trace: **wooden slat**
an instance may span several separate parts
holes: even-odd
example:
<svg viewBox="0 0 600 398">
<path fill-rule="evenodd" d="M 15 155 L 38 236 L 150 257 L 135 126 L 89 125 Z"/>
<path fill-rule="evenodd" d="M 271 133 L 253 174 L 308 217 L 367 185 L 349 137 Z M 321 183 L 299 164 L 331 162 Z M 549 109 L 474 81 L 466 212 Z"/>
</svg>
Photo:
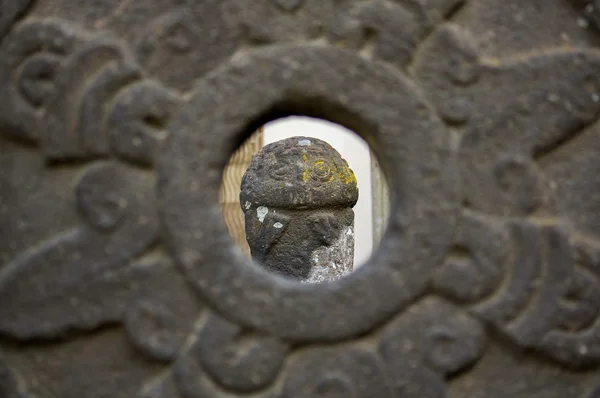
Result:
<svg viewBox="0 0 600 398">
<path fill-rule="evenodd" d="M 244 215 L 241 209 L 239 201 L 240 186 L 243 175 L 247 169 L 254 155 L 262 148 L 264 140 L 262 127 L 257 132 L 252 135 L 231 157 L 224 171 L 223 180 L 219 195 L 221 208 L 226 224 L 231 235 L 234 240 L 245 253 L 250 257 L 250 250 L 246 241 Z"/>
</svg>

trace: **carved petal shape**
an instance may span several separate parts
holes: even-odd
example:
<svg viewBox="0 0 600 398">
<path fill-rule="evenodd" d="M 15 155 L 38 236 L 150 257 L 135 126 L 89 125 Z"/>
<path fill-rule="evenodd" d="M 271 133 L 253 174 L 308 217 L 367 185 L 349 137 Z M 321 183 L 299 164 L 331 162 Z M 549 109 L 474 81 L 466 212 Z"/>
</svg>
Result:
<svg viewBox="0 0 600 398">
<path fill-rule="evenodd" d="M 600 53 L 587 49 L 574 49 L 556 48 L 512 58 L 500 59 L 481 59 L 475 40 L 465 31 L 452 25 L 441 28 L 424 47 L 415 68 L 426 93 L 447 121 L 465 123 L 465 134 L 461 142 L 459 161 L 467 202 L 476 210 L 500 216 L 520 216 L 530 214 L 539 204 L 542 194 L 539 186 L 540 178 L 535 159 L 547 155 L 582 132 L 586 126 L 596 120 L 600 112 Z"/>
<path fill-rule="evenodd" d="M 434 285 L 441 294 L 453 300 L 464 302 L 477 302 L 492 294 L 501 284 L 505 275 L 506 262 L 509 256 L 509 244 L 508 231 L 498 226 L 490 219 L 478 214 L 464 211 L 456 234 L 454 251 L 444 265 L 437 271 L 434 281 Z"/>
<path fill-rule="evenodd" d="M 393 395 L 387 381 L 382 365 L 376 355 L 366 350 L 352 347 L 340 348 L 327 347 L 329 348 L 309 349 L 300 353 L 291 363 L 287 370 L 281 397 L 312 398 L 357 398 L 366 397 L 391 398 Z"/>
<path fill-rule="evenodd" d="M 188 287 L 186 282 L 175 269 L 175 265 L 169 260 L 165 259 L 164 261 L 153 262 L 145 265 L 147 276 L 139 281 L 147 286 L 137 296 L 134 303 L 128 308 L 125 318 L 125 329 L 131 341 L 135 347 L 153 359 L 161 361 L 170 361 L 176 357 L 192 330 L 193 324 L 199 313 L 200 309 L 196 298 Z"/>
<path fill-rule="evenodd" d="M 395 371 L 392 376 L 397 396 L 444 397 L 444 377 L 456 374 L 474 363 L 482 356 L 485 344 L 485 331 L 480 323 L 457 307 L 445 301 L 435 298 L 427 298 L 409 309 L 386 327 L 381 335 L 379 349 L 388 369 Z"/>
<path fill-rule="evenodd" d="M 240 392 L 252 392 L 268 386 L 278 374 L 288 352 L 289 347 L 278 339 L 247 332 L 240 327 L 221 318 L 213 315 L 199 337 L 197 352 L 199 361 L 207 373 L 219 384 L 229 389 Z"/>
<path fill-rule="evenodd" d="M 3 267 L 0 273 L 0 299 L 3 311 L 0 321 L 0 331 L 18 339 L 41 338 L 53 338 L 71 330 L 91 330 L 103 324 L 120 321 L 132 297 L 138 297 L 133 284 L 150 276 L 145 267 L 131 266 L 132 262 L 157 241 L 158 225 L 154 210 L 150 184 L 143 183 L 137 173 L 108 164 L 102 163 L 90 168 L 81 180 L 76 190 L 81 212 L 88 224 L 41 243 Z"/>
</svg>

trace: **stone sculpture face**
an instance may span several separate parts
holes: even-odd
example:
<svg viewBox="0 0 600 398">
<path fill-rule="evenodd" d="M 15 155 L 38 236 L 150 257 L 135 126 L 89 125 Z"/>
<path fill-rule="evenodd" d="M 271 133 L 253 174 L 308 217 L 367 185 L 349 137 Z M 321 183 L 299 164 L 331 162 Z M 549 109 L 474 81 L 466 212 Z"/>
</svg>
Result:
<svg viewBox="0 0 600 398">
<path fill-rule="evenodd" d="M 346 162 L 337 151 L 324 141 L 306 137 L 292 137 L 266 146 L 254 157 L 242 180 L 240 202 L 245 215 L 247 239 L 254 259 L 268 269 L 282 275 L 302 280 L 315 282 L 335 279 L 353 269 L 353 256 L 354 232 L 353 226 L 354 214 L 352 208 L 358 200 L 358 191 L 356 177 Z"/>
</svg>

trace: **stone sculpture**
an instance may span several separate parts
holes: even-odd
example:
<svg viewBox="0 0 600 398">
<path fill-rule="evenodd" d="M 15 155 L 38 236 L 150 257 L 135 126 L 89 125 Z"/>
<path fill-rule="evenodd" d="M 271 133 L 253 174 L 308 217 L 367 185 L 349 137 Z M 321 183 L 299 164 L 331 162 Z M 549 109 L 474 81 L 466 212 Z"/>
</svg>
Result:
<svg viewBox="0 0 600 398">
<path fill-rule="evenodd" d="M 357 179 L 348 164 L 333 147 L 319 139 L 304 137 L 292 137 L 265 146 L 254 157 L 242 180 L 240 201 L 245 217 L 246 232 L 253 259 L 273 272 L 307 282 L 321 282 L 334 280 L 352 271 L 354 247 L 354 213 L 352 209 L 358 199 Z"/>
<path fill-rule="evenodd" d="M 600 396 L 600 94 L 600 6 L 592 0 L 144 0 L 6 0 L 0 4 L 0 397 L 188 398 L 205 397 L 297 398 L 348 397 L 596 398 Z M 390 186 L 390 218 L 380 246 L 366 264 L 343 278 L 326 284 L 293 283 L 256 267 L 232 243 L 220 213 L 218 197 L 222 171 L 235 148 L 258 126 L 287 115 L 313 116 L 341 124 L 363 136 L 376 154 Z"/>
</svg>

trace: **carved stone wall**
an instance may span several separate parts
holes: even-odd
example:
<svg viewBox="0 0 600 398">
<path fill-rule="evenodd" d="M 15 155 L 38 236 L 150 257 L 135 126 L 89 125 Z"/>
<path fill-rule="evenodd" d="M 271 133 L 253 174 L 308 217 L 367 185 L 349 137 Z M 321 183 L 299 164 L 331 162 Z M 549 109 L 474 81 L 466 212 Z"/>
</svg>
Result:
<svg viewBox="0 0 600 398">
<path fill-rule="evenodd" d="M 428 397 L 596 398 L 600 390 L 600 140 L 600 31 L 600 11 L 595 2 L 570 0 L 277 0 L 133 1 L 13 0 L 3 2 L 0 20 L 0 396 L 46 398 L 286 397 Z M 372 147 L 390 184 L 390 220 L 379 248 L 367 264 L 339 281 L 323 286 L 287 282 L 250 263 L 233 245 L 220 211 L 221 173 L 235 147 L 257 126 L 289 114 L 309 115 L 339 123 L 363 136 Z"/>
</svg>

